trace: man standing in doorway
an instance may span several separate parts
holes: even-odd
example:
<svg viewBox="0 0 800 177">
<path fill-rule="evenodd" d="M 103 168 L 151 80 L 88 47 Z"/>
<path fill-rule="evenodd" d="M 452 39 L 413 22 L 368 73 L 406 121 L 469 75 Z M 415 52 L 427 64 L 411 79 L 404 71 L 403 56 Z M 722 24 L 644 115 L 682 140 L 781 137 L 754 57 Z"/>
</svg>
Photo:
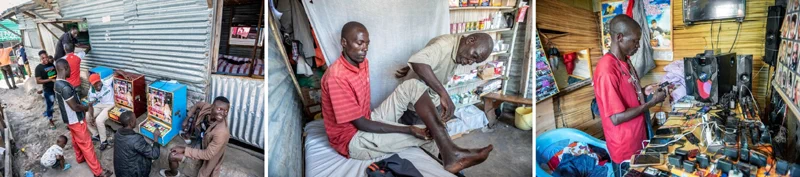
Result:
<svg viewBox="0 0 800 177">
<path fill-rule="evenodd" d="M 106 170 L 104 171 L 96 156 L 86 124 L 84 121 L 84 114 L 88 109 L 88 107 L 81 104 L 77 95 L 71 84 L 64 79 L 70 78 L 71 68 L 66 60 L 56 60 L 57 78 L 54 87 L 55 95 L 64 123 L 68 125 L 68 128 L 72 137 L 73 147 L 76 154 L 76 161 L 79 163 L 87 162 L 88 165 L 95 177 L 101 176 L 108 177 L 114 173 Z"/>
<path fill-rule="evenodd" d="M 73 27 L 67 32 L 66 32 L 60 37 L 56 46 L 55 60 L 61 59 L 63 57 L 68 53 L 70 53 L 69 51 L 65 51 L 65 45 L 72 45 L 72 46 L 76 45 L 78 41 L 77 39 L 78 33 L 78 29 Z"/>
<path fill-rule="evenodd" d="M 321 80 L 322 94 L 322 110 L 326 132 L 331 145 L 337 152 L 345 157 L 363 160 L 370 159 L 401 151 L 409 148 L 420 147 L 434 155 L 439 154 L 444 164 L 444 169 L 452 173 L 457 173 L 463 169 L 482 163 L 493 149 L 492 145 L 477 149 L 466 149 L 459 147 L 451 140 L 444 127 L 444 123 L 439 120 L 434 103 L 428 95 L 424 82 L 414 79 L 410 79 L 402 82 L 389 97 L 376 108 L 371 111 L 370 100 L 369 61 L 366 57 L 370 41 L 368 31 L 363 24 L 356 22 L 349 22 L 342 27 L 341 36 L 342 54 L 330 67 Z M 400 124 L 400 118 L 409 107 L 414 107 L 425 126 L 406 125 Z"/>
<path fill-rule="evenodd" d="M 425 47 L 410 57 L 407 66 L 397 71 L 397 78 L 406 77 L 412 70 L 414 74 L 411 78 L 424 81 L 425 85 L 422 85 L 437 106 L 442 106 L 443 110 L 441 121 L 446 122 L 454 114 L 455 106 L 444 85 L 455 74 L 455 70 L 458 65 L 469 65 L 485 61 L 490 56 L 494 44 L 491 36 L 485 33 L 477 33 L 468 36 L 456 35 L 444 35 L 431 39 Z"/>
<path fill-rule="evenodd" d="M 16 83 L 14 79 L 14 74 L 11 65 L 10 55 L 13 50 L 13 47 L 4 48 L 3 44 L 0 43 L 0 72 L 2 72 L 3 76 L 3 78 L 8 86 L 9 89 L 15 89 L 17 88 Z"/>
<path fill-rule="evenodd" d="M 169 165 L 170 169 L 163 169 L 159 171 L 160 175 L 164 177 L 181 176 L 178 170 L 179 164 L 187 158 L 201 161 L 202 165 L 197 175 L 199 177 L 219 177 L 223 158 L 230 135 L 227 125 L 227 118 L 230 107 L 230 103 L 228 99 L 222 96 L 214 98 L 211 116 L 206 116 L 200 126 L 205 127 L 205 134 L 201 135 L 202 143 L 201 149 L 188 148 L 183 146 L 177 146 L 171 149 L 169 157 Z"/>
<path fill-rule="evenodd" d="M 613 162 L 615 176 L 620 176 L 630 168 L 629 158 L 633 155 L 640 152 L 642 148 L 642 141 L 647 140 L 645 114 L 649 108 L 665 100 L 666 94 L 663 90 L 656 91 L 649 102 L 645 102 L 645 95 L 639 83 L 639 79 L 628 57 L 638 52 L 641 29 L 633 19 L 625 15 L 618 15 L 610 21 L 611 45 L 611 50 L 601 58 L 596 67 L 593 79 L 595 94 L 601 117 L 604 134 L 606 138 L 609 152 Z M 645 90 L 651 90 L 656 85 L 648 85 Z"/>
</svg>

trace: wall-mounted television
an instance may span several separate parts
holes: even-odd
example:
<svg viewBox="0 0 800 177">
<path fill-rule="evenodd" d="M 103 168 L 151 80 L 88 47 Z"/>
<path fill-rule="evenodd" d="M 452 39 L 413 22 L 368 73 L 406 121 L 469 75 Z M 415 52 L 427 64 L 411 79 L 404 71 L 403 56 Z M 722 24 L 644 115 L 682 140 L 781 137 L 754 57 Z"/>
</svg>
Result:
<svg viewBox="0 0 800 177">
<path fill-rule="evenodd" d="M 684 22 L 687 26 L 697 22 L 730 19 L 735 19 L 740 22 L 744 20 L 746 12 L 746 0 L 683 0 L 683 10 Z"/>
</svg>

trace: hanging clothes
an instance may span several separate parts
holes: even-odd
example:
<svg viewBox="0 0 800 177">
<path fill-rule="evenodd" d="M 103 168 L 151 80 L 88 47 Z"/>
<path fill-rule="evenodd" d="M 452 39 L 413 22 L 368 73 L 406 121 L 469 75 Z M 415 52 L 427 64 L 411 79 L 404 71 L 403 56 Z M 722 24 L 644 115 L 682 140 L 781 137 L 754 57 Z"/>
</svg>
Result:
<svg viewBox="0 0 800 177">
<path fill-rule="evenodd" d="M 300 0 L 278 0 L 276 9 L 282 12 L 283 14 L 280 20 L 281 26 L 284 33 L 290 33 L 292 39 L 300 42 L 303 46 L 301 56 L 304 58 L 313 57 L 316 55 L 314 51 L 314 45 L 312 45 L 314 41 L 311 35 L 311 29 L 310 22 L 302 3 Z"/>
<path fill-rule="evenodd" d="M 315 33 L 312 27 L 311 32 L 312 37 L 314 40 L 314 44 L 315 54 L 314 59 L 316 68 L 317 67 L 321 67 L 325 65 L 325 59 L 324 54 L 323 54 L 318 41 Z"/>
<path fill-rule="evenodd" d="M 649 41 L 651 40 L 650 35 L 650 31 L 646 17 L 644 3 L 636 3 L 635 4 L 636 0 L 629 0 L 624 2 L 623 6 L 627 7 L 626 10 L 626 14 L 634 19 L 639 25 L 641 29 L 640 48 L 634 55 L 630 57 L 631 63 L 634 67 L 639 77 L 640 76 L 644 76 L 651 70 L 655 68 L 654 51 Z"/>
</svg>

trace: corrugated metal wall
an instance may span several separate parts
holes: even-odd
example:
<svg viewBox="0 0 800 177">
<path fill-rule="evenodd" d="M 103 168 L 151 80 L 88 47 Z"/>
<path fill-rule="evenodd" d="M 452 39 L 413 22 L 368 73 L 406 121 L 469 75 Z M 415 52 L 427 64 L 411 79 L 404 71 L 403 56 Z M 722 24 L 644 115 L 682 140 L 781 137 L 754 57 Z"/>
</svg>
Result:
<svg viewBox="0 0 800 177">
<path fill-rule="evenodd" d="M 264 126 L 265 122 L 264 115 L 265 111 L 264 102 L 265 96 L 264 83 L 263 79 L 257 79 L 233 76 L 217 75 L 212 75 L 212 87 L 207 100 L 211 101 L 218 96 L 224 96 L 229 99 L 231 103 L 228 120 L 228 124 L 232 138 L 263 149 L 264 147 Z"/>
<path fill-rule="evenodd" d="M 39 64 L 40 60 L 37 53 L 41 50 L 47 49 L 48 54 L 53 55 L 55 50 L 54 46 L 58 39 L 45 29 L 41 29 L 41 41 L 40 38 L 40 31 L 38 30 L 36 22 L 30 17 L 21 12 L 16 15 L 20 31 L 24 31 L 26 52 L 29 59 L 30 65 L 32 68 Z M 61 16 L 51 11 L 40 6 L 37 6 L 32 12 L 32 14 L 39 15 L 44 18 L 54 19 L 55 18 L 61 18 Z M 59 29 L 48 25 L 52 32 L 56 34 L 61 34 L 64 32 Z M 44 48 L 41 44 L 43 41 L 45 44 Z M 50 4 L 57 7 L 56 3 Z M 33 2 L 28 2 L 27 4 L 33 4 Z M 19 5 L 23 7 L 27 5 Z"/>
<path fill-rule="evenodd" d="M 210 58 L 212 9 L 209 9 L 205 0 L 173 0 L 169 1 L 147 0 L 95 0 L 91 1 L 81 0 L 60 0 L 61 12 L 64 18 L 87 18 L 92 50 L 82 62 L 82 69 L 86 69 L 101 65 L 136 73 L 145 74 L 148 82 L 160 79 L 172 79 L 188 86 L 189 94 L 189 101 L 192 103 L 207 98 L 204 89 L 209 85 L 208 64 Z M 111 20 L 103 21 L 104 17 Z"/>
<path fill-rule="evenodd" d="M 269 166 L 268 176 L 301 176 L 303 172 L 303 162 L 302 130 L 303 126 L 301 120 L 303 119 L 299 94 L 293 83 L 291 73 L 288 66 L 284 63 L 284 57 L 276 39 L 276 31 L 269 26 L 275 27 L 274 21 L 270 21 L 270 26 L 267 25 L 268 45 L 268 59 L 267 64 L 268 68 L 268 91 L 269 89 L 268 110 L 269 122 L 268 126 Z"/>
</svg>

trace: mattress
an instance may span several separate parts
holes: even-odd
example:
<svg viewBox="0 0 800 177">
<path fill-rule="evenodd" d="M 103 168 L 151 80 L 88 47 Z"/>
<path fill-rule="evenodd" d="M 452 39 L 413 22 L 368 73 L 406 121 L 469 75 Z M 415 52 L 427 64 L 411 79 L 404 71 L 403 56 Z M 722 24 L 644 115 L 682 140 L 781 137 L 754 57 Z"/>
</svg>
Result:
<svg viewBox="0 0 800 177">
<path fill-rule="evenodd" d="M 325 176 L 336 177 L 365 177 L 367 166 L 372 163 L 389 157 L 390 155 L 370 160 L 364 160 L 348 159 L 336 152 L 329 144 L 322 120 L 316 120 L 307 124 L 304 129 L 306 136 L 304 144 L 305 156 L 305 175 L 311 177 Z M 436 161 L 419 148 L 410 148 L 398 153 L 401 158 L 409 160 L 424 176 L 445 177 L 454 177 L 456 176 L 444 170 L 443 166 Z"/>
<path fill-rule="evenodd" d="M 217 66 L 217 74 L 222 74 L 238 76 L 245 76 L 249 75 L 252 59 L 244 57 L 240 57 L 229 55 L 220 54 Z M 255 68 L 253 75 L 257 75 L 264 76 L 264 70 L 263 66 L 264 66 L 263 60 L 256 58 Z"/>
</svg>

